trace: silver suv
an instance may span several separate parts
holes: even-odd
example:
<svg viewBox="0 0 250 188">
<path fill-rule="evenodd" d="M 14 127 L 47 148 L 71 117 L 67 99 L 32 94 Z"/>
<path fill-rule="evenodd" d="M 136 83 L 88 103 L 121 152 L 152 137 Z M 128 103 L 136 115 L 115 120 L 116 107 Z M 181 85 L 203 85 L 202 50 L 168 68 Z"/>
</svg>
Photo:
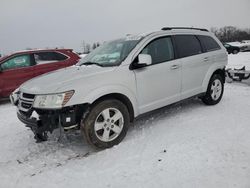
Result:
<svg viewBox="0 0 250 188">
<path fill-rule="evenodd" d="M 203 102 L 208 105 L 216 105 L 221 99 L 223 94 L 225 78 L 225 67 L 227 63 L 227 52 L 219 40 L 211 33 L 205 29 L 193 28 L 164 28 L 160 31 L 138 35 L 128 35 L 122 38 L 105 43 L 93 51 L 75 66 L 59 70 L 33 79 L 25 83 L 10 96 L 12 103 L 18 107 L 17 117 L 33 131 L 37 140 L 42 141 L 47 139 L 47 133 L 59 127 L 70 129 L 81 129 L 88 142 L 97 148 L 107 148 L 120 143 L 125 136 L 131 122 L 139 115 L 191 97 L 200 97 Z"/>
</svg>

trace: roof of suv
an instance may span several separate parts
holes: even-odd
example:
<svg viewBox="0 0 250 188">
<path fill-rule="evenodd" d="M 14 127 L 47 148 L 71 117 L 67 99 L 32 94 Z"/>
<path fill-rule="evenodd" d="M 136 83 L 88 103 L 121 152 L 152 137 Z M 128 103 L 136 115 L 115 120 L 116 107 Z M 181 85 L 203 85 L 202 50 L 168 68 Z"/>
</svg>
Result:
<svg viewBox="0 0 250 188">
<path fill-rule="evenodd" d="M 160 30 L 165 30 L 163 31 L 168 30 L 174 30 L 179 29 L 184 30 L 182 29 L 189 30 L 195 30 L 204 31 L 208 32 L 208 30 L 203 28 L 199 28 L 189 27 L 164 27 Z"/>
<path fill-rule="evenodd" d="M 175 33 L 190 34 L 194 34 L 198 35 L 199 34 L 206 35 L 210 35 L 211 33 L 211 32 L 204 28 L 200 28 L 186 27 L 163 27 L 161 30 L 148 32 L 144 33 L 141 33 L 134 36 L 143 37 L 143 38 L 151 35 L 165 34 L 168 33 L 174 34 Z"/>
<path fill-rule="evenodd" d="M 200 28 L 196 28 L 180 27 L 165 27 L 163 28 L 159 31 L 156 33 L 164 33 L 168 32 L 173 33 L 180 33 L 195 34 L 201 34 L 208 35 L 211 33 L 206 29 Z"/>
</svg>

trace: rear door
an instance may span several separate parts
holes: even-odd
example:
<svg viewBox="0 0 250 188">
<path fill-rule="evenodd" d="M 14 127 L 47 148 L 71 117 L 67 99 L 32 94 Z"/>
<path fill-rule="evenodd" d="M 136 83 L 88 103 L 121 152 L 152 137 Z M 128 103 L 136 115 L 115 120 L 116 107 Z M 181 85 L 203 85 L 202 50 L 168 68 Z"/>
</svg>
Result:
<svg viewBox="0 0 250 188">
<path fill-rule="evenodd" d="M 207 62 L 210 63 L 208 62 L 212 63 L 224 61 L 221 59 L 224 59 L 224 53 L 221 53 L 220 49 L 222 48 L 220 46 L 211 36 L 199 35 L 197 36 L 201 43 L 203 47 L 205 55 L 210 61 Z"/>
<path fill-rule="evenodd" d="M 204 53 L 201 44 L 199 40 L 196 36 L 192 35 L 175 35 L 174 38 L 175 45 L 177 50 L 177 55 L 180 60 L 181 60 L 182 68 L 182 74 L 181 95 L 181 99 L 184 99 L 193 96 L 202 92 L 202 85 L 204 77 L 212 61 L 211 62 L 211 57 Z"/>
<path fill-rule="evenodd" d="M 36 76 L 49 72 L 62 68 L 69 66 L 69 64 L 67 60 L 69 57 L 61 53 L 55 52 L 51 51 L 53 52 L 41 52 L 33 53 L 32 56 L 36 64 L 34 68 L 34 72 L 35 76 Z"/>
<path fill-rule="evenodd" d="M 20 86 L 22 83 L 34 77 L 33 69 L 34 70 L 32 65 L 33 65 L 32 59 L 31 59 L 29 54 L 24 54 L 22 55 L 18 55 L 10 58 L 1 63 L 0 82 L 1 82 L 0 95 L 3 97 L 8 97 L 10 93 Z"/>
</svg>

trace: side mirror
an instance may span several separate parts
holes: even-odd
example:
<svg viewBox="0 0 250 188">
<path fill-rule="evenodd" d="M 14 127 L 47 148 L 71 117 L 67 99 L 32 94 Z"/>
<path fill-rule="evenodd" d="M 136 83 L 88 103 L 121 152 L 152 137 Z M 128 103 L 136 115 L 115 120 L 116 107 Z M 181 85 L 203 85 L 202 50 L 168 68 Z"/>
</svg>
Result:
<svg viewBox="0 0 250 188">
<path fill-rule="evenodd" d="M 145 54 L 139 54 L 139 55 L 136 61 L 133 62 L 130 67 L 130 70 L 142 68 L 152 64 L 152 60 L 151 55 Z"/>
<path fill-rule="evenodd" d="M 152 64 L 152 60 L 151 55 L 145 54 L 139 54 L 138 59 L 139 60 L 138 63 L 140 65 L 145 65 L 146 66 L 147 65 L 151 65 Z"/>
</svg>

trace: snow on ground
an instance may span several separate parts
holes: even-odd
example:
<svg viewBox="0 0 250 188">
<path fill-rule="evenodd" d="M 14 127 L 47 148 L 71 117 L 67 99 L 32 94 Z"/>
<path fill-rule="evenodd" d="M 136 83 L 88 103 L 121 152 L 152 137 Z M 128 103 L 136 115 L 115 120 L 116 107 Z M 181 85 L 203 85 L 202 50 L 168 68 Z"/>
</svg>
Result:
<svg viewBox="0 0 250 188">
<path fill-rule="evenodd" d="M 197 99 L 193 99 L 155 111 L 136 120 L 122 143 L 110 149 L 102 151 L 96 151 L 89 147 L 79 133 L 69 133 L 57 142 L 59 132 L 55 132 L 47 142 L 37 144 L 34 141 L 32 133 L 17 120 L 14 107 L 7 103 L 0 103 L 0 181 L 0 188 L 19 187 L 23 188 L 66 187 L 137 187 L 168 187 L 172 188 L 191 187 L 200 187 L 204 188 L 219 187 L 226 188 L 235 187 L 246 188 L 250 186 L 250 86 L 243 84 L 237 83 L 225 84 L 225 93 L 221 103 L 215 106 L 206 106 Z M 230 61 L 235 57 L 235 62 L 240 61 L 244 53 L 228 57 Z"/>
</svg>

